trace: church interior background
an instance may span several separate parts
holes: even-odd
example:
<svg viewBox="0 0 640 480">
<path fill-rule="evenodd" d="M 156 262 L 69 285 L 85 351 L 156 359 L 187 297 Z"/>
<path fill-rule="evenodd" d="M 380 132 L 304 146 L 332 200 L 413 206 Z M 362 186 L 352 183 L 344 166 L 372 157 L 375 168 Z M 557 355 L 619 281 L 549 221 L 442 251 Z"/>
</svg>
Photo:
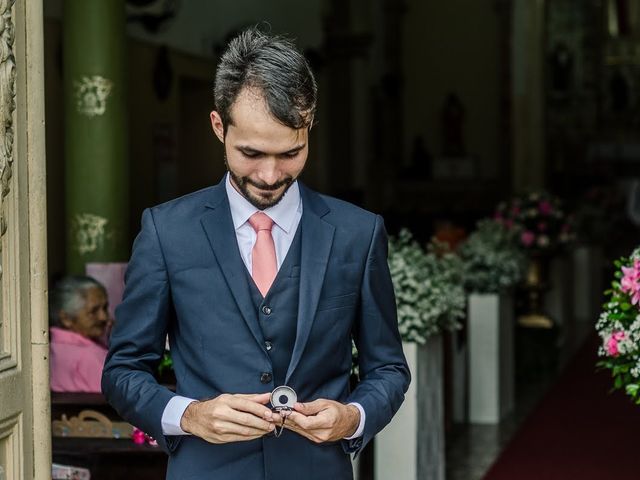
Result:
<svg viewBox="0 0 640 480">
<path fill-rule="evenodd" d="M 263 22 L 274 32 L 293 36 L 313 66 L 319 84 L 319 104 L 304 181 L 313 188 L 383 214 L 389 234 L 396 236 L 405 227 L 421 245 L 435 237 L 455 249 L 475 230 L 478 219 L 495 218 L 498 205 L 520 195 L 544 191 L 561 201 L 572 220 L 572 241 L 545 258 L 546 275 L 536 280 L 528 277 L 511 289 L 510 329 L 494 343 L 475 339 L 469 314 L 462 315 L 459 329 L 442 333 L 442 355 L 438 373 L 443 403 L 428 412 L 438 416 L 439 437 L 426 432 L 435 420 L 418 415 L 407 423 L 415 430 L 417 455 L 405 457 L 377 439 L 360 457 L 356 468 L 359 479 L 412 478 L 448 480 L 638 478 L 632 439 L 640 427 L 640 410 L 621 392 L 610 394 L 609 373 L 596 373 L 595 356 L 599 342 L 594 330 L 617 257 L 628 256 L 640 241 L 640 0 L 318 0 L 296 1 L 127 0 L 122 28 L 103 32 L 67 16 L 79 0 L 44 0 L 44 35 L 47 189 L 47 235 L 49 280 L 80 269 L 82 256 L 69 238 L 71 204 L 102 180 L 91 175 L 92 164 L 102 173 L 114 160 L 112 190 L 96 201 L 109 204 L 120 230 L 112 235 L 127 248 L 86 256 L 86 261 L 125 262 L 144 208 L 216 183 L 225 171 L 221 147 L 210 131 L 208 115 L 213 106 L 212 83 L 216 61 L 226 41 L 244 27 Z M 123 63 L 118 69 L 123 106 L 119 127 L 124 134 L 118 159 L 93 151 L 64 113 L 77 100 L 65 85 L 66 63 L 90 56 L 92 41 L 65 46 L 66 35 L 88 36 L 101 34 L 101 49 L 122 51 Z M 108 439 L 82 440 L 53 436 L 53 462 L 91 469 L 91 479 L 121 478 L 122 469 L 137 464 L 137 478 L 157 478 L 164 459 L 153 447 Z M 495 419 L 474 415 L 473 390 L 498 374 L 498 389 L 512 388 L 511 401 L 501 391 L 495 394 L 503 402 Z M 53 398 L 52 420 L 89 408 L 101 410 L 99 399 Z M 531 309 L 534 292 L 551 324 L 541 328 L 515 320 Z M 471 356 L 475 340 L 483 342 L 495 372 L 477 373 Z M 88 169 L 77 175 L 69 172 L 69 156 L 81 151 Z M 382 463 L 398 468 L 387 477 Z M 428 465 L 418 458 L 427 447 Z"/>
</svg>

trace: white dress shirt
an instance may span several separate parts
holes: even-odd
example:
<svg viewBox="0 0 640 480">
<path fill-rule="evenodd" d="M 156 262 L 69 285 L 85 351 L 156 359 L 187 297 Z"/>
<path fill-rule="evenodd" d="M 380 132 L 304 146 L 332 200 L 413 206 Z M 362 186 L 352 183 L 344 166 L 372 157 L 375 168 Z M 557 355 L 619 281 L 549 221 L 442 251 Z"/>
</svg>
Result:
<svg viewBox="0 0 640 480">
<path fill-rule="evenodd" d="M 292 184 L 278 204 L 263 210 L 274 222 L 272 233 L 276 252 L 277 268 L 280 268 L 290 248 L 302 216 L 303 206 L 297 181 Z M 238 245 L 242 259 L 250 274 L 252 273 L 252 251 L 257 236 L 255 231 L 248 221 L 251 216 L 260 210 L 249 202 L 232 186 L 229 175 L 227 174 L 225 184 Z M 183 435 L 187 434 L 180 427 L 181 418 L 188 405 L 196 400 L 176 395 L 168 403 L 163 413 L 161 421 L 164 435 Z M 365 421 L 365 412 L 361 405 L 355 402 L 351 404 L 356 406 L 360 412 L 360 423 L 355 433 L 346 440 L 360 437 L 363 433 Z"/>
</svg>

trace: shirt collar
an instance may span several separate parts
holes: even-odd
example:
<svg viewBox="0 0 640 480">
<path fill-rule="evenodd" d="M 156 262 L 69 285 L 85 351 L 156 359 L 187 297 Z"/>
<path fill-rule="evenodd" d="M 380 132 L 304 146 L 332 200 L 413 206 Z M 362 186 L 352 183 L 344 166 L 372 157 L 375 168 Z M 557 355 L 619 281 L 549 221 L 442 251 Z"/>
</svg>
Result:
<svg viewBox="0 0 640 480">
<path fill-rule="evenodd" d="M 51 343 L 57 343 L 82 346 L 97 345 L 94 341 L 78 333 L 65 329 L 58 327 L 52 326 L 50 329 Z"/>
<path fill-rule="evenodd" d="M 288 189 L 279 203 L 272 207 L 267 208 L 263 210 L 280 228 L 288 234 L 290 231 L 295 219 L 296 213 L 301 207 L 301 199 L 298 182 L 294 181 Z M 254 206 L 241 194 L 231 184 L 230 176 L 227 172 L 225 183 L 226 192 L 228 197 L 235 231 L 237 230 L 248 221 L 251 216 L 260 210 Z"/>
</svg>

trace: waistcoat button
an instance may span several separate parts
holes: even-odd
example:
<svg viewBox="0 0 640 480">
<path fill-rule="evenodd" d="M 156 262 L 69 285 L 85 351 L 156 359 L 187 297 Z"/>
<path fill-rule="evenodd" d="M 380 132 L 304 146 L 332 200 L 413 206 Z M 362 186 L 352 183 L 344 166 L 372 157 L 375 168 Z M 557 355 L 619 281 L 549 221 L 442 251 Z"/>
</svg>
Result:
<svg viewBox="0 0 640 480">
<path fill-rule="evenodd" d="M 272 374 L 268 372 L 263 372 L 260 377 L 260 379 L 261 383 L 266 384 L 271 382 L 272 380 Z"/>
<path fill-rule="evenodd" d="M 262 313 L 266 315 L 270 315 L 272 313 L 272 309 L 268 306 L 263 306 L 262 309 Z"/>
</svg>

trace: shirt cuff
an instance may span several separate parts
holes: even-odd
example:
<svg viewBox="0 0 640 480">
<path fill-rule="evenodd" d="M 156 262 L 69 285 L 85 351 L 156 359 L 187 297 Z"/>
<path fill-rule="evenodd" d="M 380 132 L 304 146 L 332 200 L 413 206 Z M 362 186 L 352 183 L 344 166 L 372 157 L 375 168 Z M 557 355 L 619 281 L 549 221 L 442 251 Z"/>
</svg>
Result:
<svg viewBox="0 0 640 480">
<path fill-rule="evenodd" d="M 197 400 L 179 396 L 175 396 L 168 402 L 163 412 L 161 420 L 162 430 L 164 435 L 189 435 L 180 428 L 181 419 L 188 405 Z"/>
<path fill-rule="evenodd" d="M 354 406 L 359 409 L 360 415 L 360 421 L 357 429 L 353 435 L 344 438 L 345 440 L 349 440 L 356 439 L 362 436 L 364 430 L 366 415 L 363 408 L 359 403 L 354 402 L 348 404 Z"/>
</svg>

